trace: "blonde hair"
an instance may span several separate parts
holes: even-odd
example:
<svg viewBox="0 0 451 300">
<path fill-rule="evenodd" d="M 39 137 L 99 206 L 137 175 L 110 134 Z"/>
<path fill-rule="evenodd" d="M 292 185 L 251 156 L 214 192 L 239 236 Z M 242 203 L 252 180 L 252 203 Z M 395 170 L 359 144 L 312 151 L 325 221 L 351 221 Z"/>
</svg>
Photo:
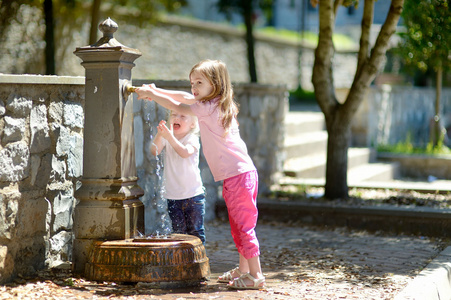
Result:
<svg viewBox="0 0 451 300">
<path fill-rule="evenodd" d="M 192 115 L 190 114 L 186 116 L 189 116 L 192 120 L 194 127 L 188 132 L 196 135 L 199 135 L 200 130 L 198 121 L 198 117 L 196 115 Z M 169 122 L 173 112 L 172 110 L 167 110 L 167 121 Z"/>
<path fill-rule="evenodd" d="M 237 115 L 239 110 L 237 104 L 234 100 L 234 96 L 233 89 L 226 64 L 218 60 L 208 60 L 208 59 L 200 62 L 193 66 L 189 74 L 189 78 L 194 72 L 198 72 L 204 76 L 210 83 L 213 87 L 212 93 L 200 101 L 205 102 L 210 101 L 218 96 L 219 98 L 217 105 L 220 111 L 221 121 L 222 125 L 227 131 L 231 125 L 233 120 Z"/>
</svg>

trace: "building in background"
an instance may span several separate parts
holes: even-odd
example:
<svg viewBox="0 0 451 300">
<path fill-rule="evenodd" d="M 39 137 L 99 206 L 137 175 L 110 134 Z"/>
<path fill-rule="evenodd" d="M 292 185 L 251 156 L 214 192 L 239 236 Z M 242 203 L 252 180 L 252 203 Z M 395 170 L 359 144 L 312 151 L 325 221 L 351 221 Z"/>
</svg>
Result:
<svg viewBox="0 0 451 300">
<path fill-rule="evenodd" d="M 273 7 L 270 19 L 266 19 L 265 15 L 259 8 L 255 8 L 256 27 L 271 26 L 280 29 L 286 29 L 296 31 L 307 31 L 318 32 L 318 7 L 314 7 L 310 4 L 310 0 L 273 0 Z M 341 6 L 338 11 L 336 23 L 336 32 L 348 35 L 354 39 L 358 40 L 360 35 L 360 28 L 363 12 L 363 2 L 357 7 L 345 7 Z M 188 5 L 182 8 L 181 14 L 203 20 L 217 22 L 227 22 L 226 16 L 218 11 L 217 4 L 218 0 L 187 0 Z M 373 25 L 377 31 L 384 21 L 390 7 L 391 1 L 387 0 L 379 0 L 374 3 L 374 20 Z M 243 22 L 240 15 L 234 13 L 229 21 L 233 24 L 240 24 Z"/>
</svg>

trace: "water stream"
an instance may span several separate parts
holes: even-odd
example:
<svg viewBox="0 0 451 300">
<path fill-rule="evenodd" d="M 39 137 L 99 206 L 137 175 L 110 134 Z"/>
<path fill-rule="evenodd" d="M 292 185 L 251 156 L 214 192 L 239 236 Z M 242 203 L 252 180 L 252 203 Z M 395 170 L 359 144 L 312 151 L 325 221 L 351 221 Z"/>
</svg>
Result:
<svg viewBox="0 0 451 300">
<path fill-rule="evenodd" d="M 164 197 L 165 191 L 165 184 L 163 175 L 164 169 L 164 162 L 163 153 L 157 156 L 153 156 L 150 151 L 150 147 L 154 137 L 157 133 L 156 124 L 162 119 L 166 119 L 166 110 L 158 107 L 153 102 L 142 100 L 142 107 L 144 123 L 142 133 L 137 133 L 143 135 L 145 141 L 143 144 L 145 156 L 143 162 L 144 172 L 140 174 L 140 182 L 143 182 L 144 186 L 140 185 L 145 190 L 145 194 L 142 200 L 145 206 L 145 219 L 146 237 L 161 238 L 172 234 L 172 228 L 171 221 L 167 212 L 167 201 Z"/>
</svg>

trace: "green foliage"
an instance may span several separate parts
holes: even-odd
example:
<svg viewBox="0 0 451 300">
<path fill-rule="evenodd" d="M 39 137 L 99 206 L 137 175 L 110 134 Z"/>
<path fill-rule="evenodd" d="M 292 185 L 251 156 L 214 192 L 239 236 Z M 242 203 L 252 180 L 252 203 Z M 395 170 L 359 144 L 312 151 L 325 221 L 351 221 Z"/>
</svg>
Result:
<svg viewBox="0 0 451 300">
<path fill-rule="evenodd" d="M 101 20 L 106 19 L 106 17 L 110 17 L 118 23 L 135 24 L 141 27 L 155 23 L 160 18 L 162 13 L 167 12 L 174 12 L 187 4 L 187 0 L 154 0 L 150 1 L 146 0 L 111 0 L 109 1 L 103 1 L 101 7 L 102 13 Z"/>
<path fill-rule="evenodd" d="M 406 32 L 400 33 L 402 41 L 398 50 L 400 54 L 404 58 L 407 65 L 420 70 L 425 71 L 432 67 L 435 69 L 441 65 L 445 71 L 451 67 L 451 60 L 449 60 L 451 45 L 451 12 L 449 7 L 448 0 L 422 0 L 418 1 L 405 1 L 402 15 L 406 28 Z"/>
<path fill-rule="evenodd" d="M 289 185 L 285 186 L 280 186 L 277 188 L 272 190 L 269 194 L 269 198 L 276 198 L 282 200 L 291 200 L 302 199 L 306 197 L 307 190 L 307 186 L 303 185 Z"/>
<path fill-rule="evenodd" d="M 72 278 L 68 278 L 64 281 L 64 285 L 67 286 L 74 286 L 75 284 L 74 279 Z"/>
<path fill-rule="evenodd" d="M 300 87 L 299 87 L 295 90 L 289 91 L 289 93 L 290 101 L 303 102 L 303 103 L 307 102 L 310 103 L 315 102 L 316 104 L 316 100 L 315 95 L 313 91 L 309 91 L 305 90 Z"/>
<path fill-rule="evenodd" d="M 432 155 L 451 154 L 451 149 L 444 145 L 442 139 L 438 142 L 436 146 L 431 142 L 425 147 L 415 147 L 412 143 L 411 138 L 411 134 L 408 134 L 405 141 L 396 143 L 395 145 L 381 144 L 377 145 L 377 152 L 385 152 L 401 154 L 423 154 Z"/>
<path fill-rule="evenodd" d="M 263 27 L 256 30 L 256 31 L 269 37 L 273 37 L 285 39 L 294 42 L 299 41 L 300 37 L 300 32 L 296 31 L 284 29 L 277 29 L 273 27 Z M 333 39 L 334 45 L 337 50 L 354 50 L 359 48 L 356 42 L 349 37 L 343 34 L 334 34 Z M 302 34 L 303 41 L 308 45 L 312 47 L 316 47 L 318 42 L 318 35 L 319 34 L 307 31 Z"/>
</svg>

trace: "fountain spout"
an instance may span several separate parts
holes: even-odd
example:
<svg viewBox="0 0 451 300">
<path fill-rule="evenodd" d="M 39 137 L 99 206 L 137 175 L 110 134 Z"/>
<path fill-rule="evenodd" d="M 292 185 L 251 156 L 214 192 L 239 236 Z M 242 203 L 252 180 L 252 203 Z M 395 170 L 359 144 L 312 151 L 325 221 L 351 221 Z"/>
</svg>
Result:
<svg viewBox="0 0 451 300">
<path fill-rule="evenodd" d="M 123 97 L 126 101 L 128 100 L 130 95 L 138 88 L 134 86 L 132 86 L 130 82 L 126 81 L 124 83 L 122 87 L 122 93 Z"/>
</svg>

